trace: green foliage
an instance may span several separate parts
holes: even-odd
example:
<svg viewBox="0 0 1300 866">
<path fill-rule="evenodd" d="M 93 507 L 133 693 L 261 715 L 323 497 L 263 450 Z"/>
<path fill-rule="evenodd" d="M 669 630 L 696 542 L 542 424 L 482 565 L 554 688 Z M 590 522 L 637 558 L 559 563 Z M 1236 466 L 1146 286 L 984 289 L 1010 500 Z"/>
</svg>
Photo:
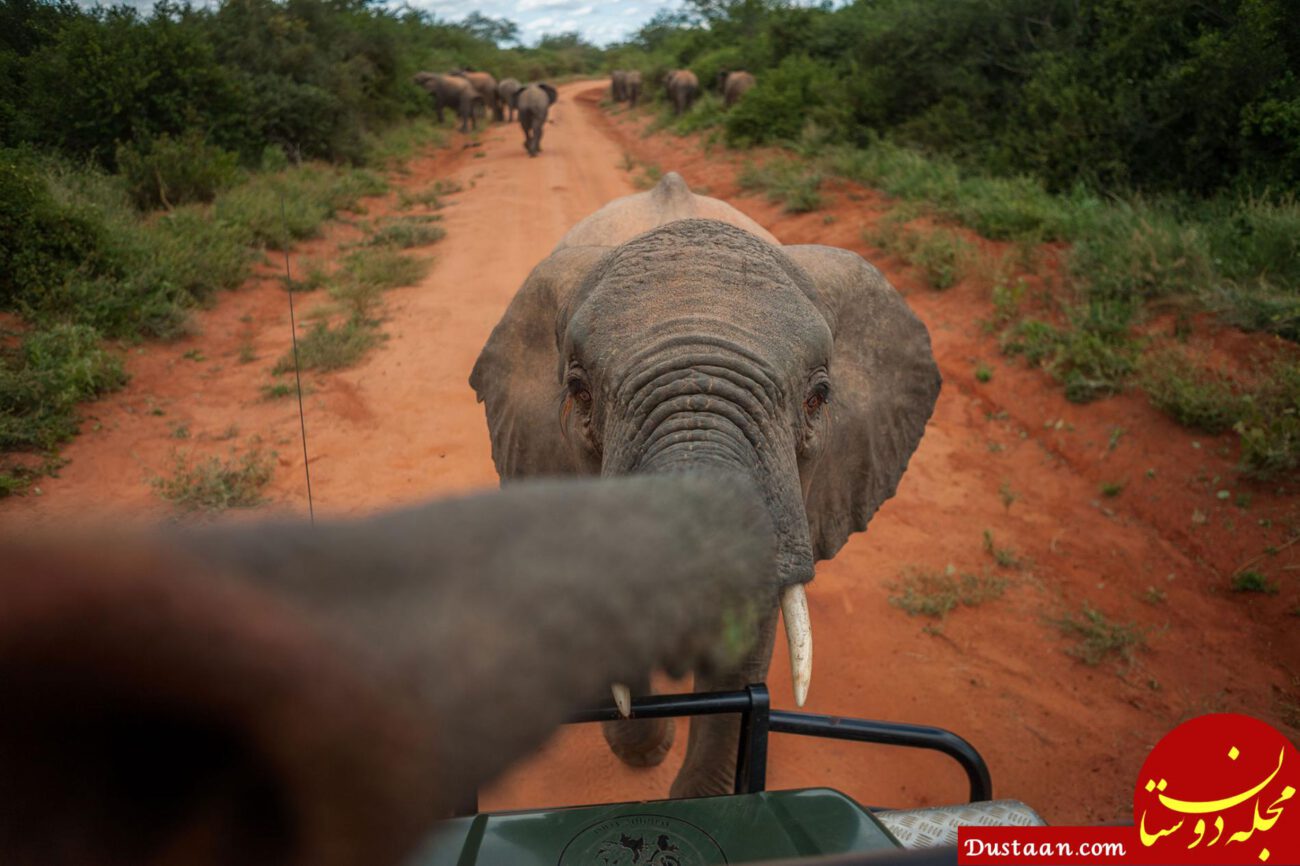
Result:
<svg viewBox="0 0 1300 866">
<path fill-rule="evenodd" d="M 1172 417 L 1184 426 L 1214 434 L 1226 432 L 1242 417 L 1245 407 L 1242 399 L 1224 376 L 1212 373 L 1195 364 L 1182 351 L 1170 349 L 1145 357 L 1142 362 L 1140 383 L 1154 406 Z"/>
<path fill-rule="evenodd" d="M 1109 657 L 1118 656 L 1127 665 L 1132 665 L 1136 652 L 1147 647 L 1145 632 L 1135 623 L 1122 624 L 1111 620 L 1102 613 L 1085 602 L 1080 615 L 1068 614 L 1054 623 L 1065 635 L 1075 638 L 1075 643 L 1065 651 L 1090 666 L 1097 666 Z"/>
<path fill-rule="evenodd" d="M 444 237 L 446 233 L 442 227 L 431 224 L 428 218 L 415 217 L 387 221 L 378 227 L 366 242 L 373 246 L 387 246 L 403 249 L 433 244 Z"/>
<path fill-rule="evenodd" d="M 277 249 L 287 248 L 295 241 L 316 237 L 322 224 L 342 210 L 357 210 L 361 197 L 382 194 L 388 186 L 382 178 L 369 172 L 355 169 L 337 169 L 319 165 L 306 165 L 276 174 L 263 174 L 219 196 L 215 203 L 215 216 L 218 221 L 238 226 L 250 243 Z"/>
<path fill-rule="evenodd" d="M 1253 391 L 1247 395 L 1243 417 L 1233 426 L 1240 438 L 1242 451 L 1241 469 L 1249 478 L 1270 479 L 1294 473 L 1300 468 L 1300 360 L 1280 360 L 1271 367 Z"/>
<path fill-rule="evenodd" d="M 253 507 L 263 502 L 262 490 L 273 476 L 275 462 L 273 453 L 267 454 L 257 448 L 240 455 L 234 453 L 226 460 L 211 456 L 205 460 L 194 460 L 187 454 L 179 453 L 175 456 L 172 474 L 168 477 L 156 477 L 152 482 L 159 495 L 189 511 L 219 511 L 231 508 L 244 508 Z"/>
<path fill-rule="evenodd" d="M 984 602 L 1001 597 L 1007 587 L 1004 579 L 986 574 L 963 573 L 958 575 L 955 568 L 950 566 L 942 572 L 908 568 L 901 574 L 898 582 L 889 586 L 894 592 L 889 599 L 890 603 L 913 616 L 921 615 L 938 619 L 942 619 L 959 606 L 974 607 Z"/>
<path fill-rule="evenodd" d="M 1246 570 L 1234 576 L 1231 581 L 1230 587 L 1233 592 L 1244 593 L 1275 594 L 1279 592 L 1279 587 L 1262 573 L 1254 570 Z"/>
<path fill-rule="evenodd" d="M 197 129 L 191 129 L 174 139 L 166 133 L 142 146 L 131 144 L 119 145 L 116 156 L 119 170 L 136 205 L 143 210 L 164 206 L 169 208 L 187 203 L 211 201 L 220 190 L 233 185 L 237 172 L 237 156 L 207 143 Z"/>
<path fill-rule="evenodd" d="M 47 330 L 35 332 L 25 337 L 16 349 L 0 352 L 0 451 L 30 450 L 49 451 L 76 434 L 78 426 L 76 404 L 121 387 L 127 378 L 117 357 L 101 347 L 97 331 L 85 325 L 57 325 Z"/>
<path fill-rule="evenodd" d="M 778 66 L 757 77 L 756 85 L 726 116 L 726 139 L 729 144 L 756 144 L 797 140 L 807 122 L 834 129 L 843 125 L 845 114 L 842 80 L 830 69 L 805 56 L 789 56 Z"/>
<path fill-rule="evenodd" d="M 337 326 L 331 327 L 325 322 L 317 322 L 308 334 L 298 339 L 297 352 L 297 362 L 301 370 L 316 370 L 324 372 L 348 367 L 356 364 L 380 338 L 373 324 L 357 318 L 351 318 Z M 273 366 L 272 373 L 277 375 L 294 370 L 294 354 L 292 348 Z"/>
<path fill-rule="evenodd" d="M 750 163 L 743 168 L 737 179 L 740 188 L 747 191 L 760 191 L 766 193 L 768 201 L 784 203 L 786 213 L 801 213 L 815 210 L 821 206 L 820 188 L 823 178 L 819 172 L 809 170 L 796 161 L 788 159 L 772 159 L 760 166 Z"/>
<path fill-rule="evenodd" d="M 1043 367 L 1064 386 L 1066 398 L 1073 402 L 1084 403 L 1118 392 L 1135 369 L 1139 346 L 1128 331 L 1134 309 L 1127 304 L 1101 301 L 1091 301 L 1068 310 L 1066 326 L 1059 327 L 1034 319 L 1022 320 L 1007 330 L 1002 336 L 1002 348 L 1005 353 L 1023 355 L 1029 364 Z"/>
</svg>

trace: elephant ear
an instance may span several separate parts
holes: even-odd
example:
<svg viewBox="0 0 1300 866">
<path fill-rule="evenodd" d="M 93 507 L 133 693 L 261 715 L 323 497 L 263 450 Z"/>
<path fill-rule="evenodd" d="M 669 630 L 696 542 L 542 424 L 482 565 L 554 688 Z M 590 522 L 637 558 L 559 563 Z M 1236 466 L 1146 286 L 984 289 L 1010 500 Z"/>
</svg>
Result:
<svg viewBox="0 0 1300 866">
<path fill-rule="evenodd" d="M 553 86 L 544 83 L 537 85 L 546 92 L 548 96 L 549 104 L 554 104 L 558 98 L 558 92 Z"/>
<path fill-rule="evenodd" d="M 527 477 L 567 475 L 596 471 L 583 465 L 562 433 L 561 420 L 563 360 L 559 350 L 558 319 L 568 299 L 596 263 L 609 251 L 604 247 L 586 246 L 559 249 L 533 269 L 487 340 L 468 381 L 485 407 L 494 463 L 502 482 Z"/>
<path fill-rule="evenodd" d="M 853 252 L 825 246 L 785 246 L 784 251 L 811 276 L 814 287 L 811 297 L 825 315 L 834 339 L 831 372 L 830 434 L 814 470 L 805 505 L 816 559 L 831 559 L 852 533 L 864 530 L 879 506 L 893 495 L 931 415 L 942 383 L 926 328 L 879 271 Z"/>
</svg>

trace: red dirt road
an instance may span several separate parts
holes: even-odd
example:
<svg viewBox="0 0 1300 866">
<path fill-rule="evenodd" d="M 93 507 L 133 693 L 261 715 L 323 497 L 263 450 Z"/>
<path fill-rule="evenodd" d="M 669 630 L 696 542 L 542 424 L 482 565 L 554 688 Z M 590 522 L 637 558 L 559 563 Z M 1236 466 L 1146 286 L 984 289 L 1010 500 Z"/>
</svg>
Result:
<svg viewBox="0 0 1300 866">
<path fill-rule="evenodd" d="M 478 350 L 520 283 L 573 223 L 613 198 L 635 191 L 624 154 L 684 175 L 691 184 L 734 203 L 787 243 L 824 243 L 855 249 L 880 265 L 930 327 L 945 383 L 934 417 L 895 499 L 831 562 L 822 564 L 809 593 L 817 649 L 809 711 L 942 725 L 970 739 L 990 761 L 997 796 L 1023 799 L 1057 824 L 1126 818 L 1138 769 L 1153 744 L 1181 719 L 1209 711 L 1242 711 L 1267 720 L 1295 740 L 1300 717 L 1300 621 L 1289 613 L 1300 604 L 1299 546 L 1283 547 L 1300 522 L 1294 498 L 1236 480 L 1232 437 L 1197 436 L 1179 429 L 1132 393 L 1088 406 L 1069 405 L 1043 374 L 1002 358 L 977 320 L 988 315 L 988 284 L 972 278 L 941 294 L 925 290 L 902 263 L 876 255 L 860 238 L 889 205 L 872 191 L 838 185 L 824 210 L 795 217 L 736 190 L 736 156 L 708 154 L 695 139 L 640 136 L 644 118 L 602 115 L 596 84 L 564 85 L 538 159 L 526 157 L 517 127 L 493 126 L 479 148 L 434 150 L 393 179 L 395 188 L 421 190 L 438 178 L 454 178 L 466 187 L 442 213 L 448 237 L 426 251 L 436 261 L 422 284 L 385 295 L 387 341 L 353 369 L 307 378 L 306 413 L 317 513 L 345 515 L 496 484 L 483 415 L 466 380 Z M 288 341 L 288 303 L 271 264 L 260 279 L 196 316 L 196 335 L 178 343 L 133 350 L 126 364 L 133 380 L 125 390 L 87 408 L 86 432 L 64 451 L 70 463 L 36 495 L 0 502 L 0 526 L 7 532 L 99 514 L 159 520 L 174 512 L 150 487 L 149 478 L 167 472 L 177 447 L 213 455 L 259 443 L 279 453 L 267 509 L 305 514 L 298 418 L 292 401 L 263 401 L 258 392 Z M 962 800 L 964 777 L 946 758 L 778 736 L 773 742 L 769 786 L 833 786 L 867 804 L 901 806 Z M 593 727 L 564 731 L 539 755 L 483 794 L 485 809 L 663 797 L 684 751 L 684 730 L 664 767 L 632 770 L 614 760 Z M 960 572 L 991 572 L 1008 581 L 1004 597 L 953 612 L 937 629 L 889 604 L 890 584 L 909 567 L 941 571 L 950 564 Z M 1129 665 L 1086 666 L 1064 652 L 1069 643 L 1052 622 L 1086 604 L 1146 630 L 1148 647 Z M 1275 597 L 1229 593 L 1232 571 L 1261 553 L 1259 567 L 1282 588 Z M 293 253 L 295 260 L 329 258 L 359 231 L 343 223 Z M 779 647 L 769 680 L 777 706 L 792 706 L 786 655 Z M 1018 567 L 998 567 L 984 548 L 984 530 L 1020 560 Z M 394 207 L 392 195 L 370 202 L 371 217 Z M 1119 497 L 1101 497 L 1102 482 L 1124 482 Z M 973 377 L 980 360 L 994 372 L 988 383 Z M 300 294 L 300 316 L 322 301 Z M 243 346 L 252 345 L 257 361 L 239 363 Z"/>
</svg>

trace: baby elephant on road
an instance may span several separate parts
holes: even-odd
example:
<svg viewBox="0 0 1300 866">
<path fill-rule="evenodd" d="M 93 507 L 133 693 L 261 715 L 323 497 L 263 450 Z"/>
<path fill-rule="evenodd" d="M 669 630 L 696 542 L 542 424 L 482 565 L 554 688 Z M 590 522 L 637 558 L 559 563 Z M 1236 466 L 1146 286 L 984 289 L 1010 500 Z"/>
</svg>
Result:
<svg viewBox="0 0 1300 866">
<path fill-rule="evenodd" d="M 538 83 L 528 85 L 515 93 L 513 104 L 518 113 L 519 120 L 525 134 L 524 145 L 531 157 L 535 157 L 541 150 L 540 143 L 550 106 L 556 102 L 558 94 L 554 87 L 545 83 Z"/>
</svg>

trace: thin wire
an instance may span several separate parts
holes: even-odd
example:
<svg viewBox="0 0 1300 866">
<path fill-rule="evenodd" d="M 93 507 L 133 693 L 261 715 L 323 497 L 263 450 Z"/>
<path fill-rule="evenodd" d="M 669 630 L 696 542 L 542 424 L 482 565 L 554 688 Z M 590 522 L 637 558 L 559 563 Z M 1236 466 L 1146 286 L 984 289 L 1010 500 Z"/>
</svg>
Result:
<svg viewBox="0 0 1300 866">
<path fill-rule="evenodd" d="M 294 310 L 293 290 L 287 241 L 288 240 L 287 217 L 283 193 L 280 199 L 282 218 L 282 224 L 285 230 L 284 245 L 283 249 L 286 273 L 286 285 L 289 302 L 292 344 L 297 390 L 297 395 L 306 482 L 310 524 L 314 527 L 314 510 L 308 456 L 307 436 L 304 411 L 298 348 L 296 336 L 296 322 Z"/>
</svg>

